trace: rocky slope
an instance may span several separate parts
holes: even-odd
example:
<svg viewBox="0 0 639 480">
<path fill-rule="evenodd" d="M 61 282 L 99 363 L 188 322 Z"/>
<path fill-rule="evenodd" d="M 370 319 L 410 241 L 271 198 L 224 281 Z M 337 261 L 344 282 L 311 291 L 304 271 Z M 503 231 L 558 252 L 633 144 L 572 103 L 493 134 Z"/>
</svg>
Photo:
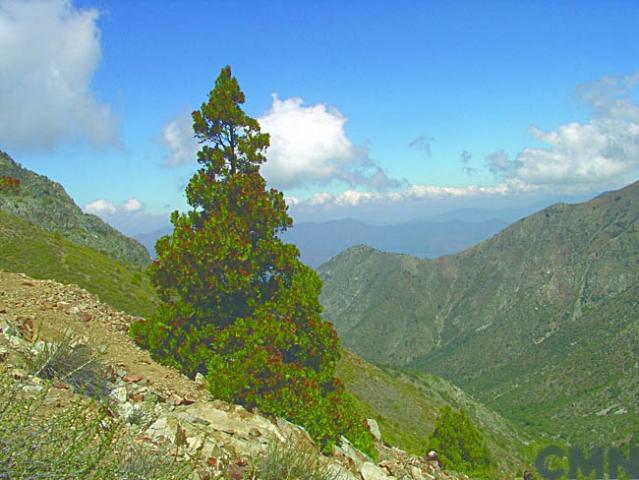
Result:
<svg viewBox="0 0 639 480">
<path fill-rule="evenodd" d="M 635 292 L 639 281 L 639 182 L 578 205 L 557 204 L 516 223 L 494 237 L 462 253 L 433 260 L 383 253 L 361 245 L 345 252 L 319 268 L 325 284 L 321 299 L 328 319 L 333 321 L 346 347 L 375 362 L 412 367 L 440 374 L 527 426 L 580 441 L 622 441 L 636 425 L 639 412 L 639 395 L 632 366 L 639 361 L 639 352 L 631 347 L 638 314 Z M 627 355 L 620 366 L 621 351 Z"/>
<path fill-rule="evenodd" d="M 150 262 L 150 257 L 145 248 L 138 242 L 125 236 L 94 215 L 83 213 L 60 184 L 22 167 L 4 152 L 0 151 L 0 177 L 8 177 L 20 180 L 19 189 L 0 189 L 0 211 L 23 218 L 47 230 L 60 233 L 74 242 L 91 247 L 116 259 L 126 261 L 137 266 L 147 266 Z"/>
<path fill-rule="evenodd" d="M 45 351 L 54 342 L 60 342 L 61 334 L 72 337 L 71 348 L 89 346 L 99 353 L 100 363 L 106 366 L 104 384 L 108 397 L 113 405 L 113 414 L 124 422 L 136 441 L 153 445 L 168 444 L 177 451 L 183 460 L 196 463 L 197 474 L 194 478 L 246 478 L 255 463 L 273 443 L 303 445 L 315 449 L 304 430 L 281 419 L 267 418 L 257 413 L 210 398 L 201 380 L 192 381 L 172 369 L 157 364 L 131 341 L 127 334 L 128 327 L 133 318 L 98 302 L 94 296 L 77 287 L 62 285 L 52 281 L 31 279 L 25 275 L 0 272 L 0 362 L 20 384 L 23 392 L 35 395 L 45 390 L 49 405 L 58 405 L 60 396 L 80 397 L 82 393 L 71 394 L 71 386 L 63 379 L 55 378 L 47 391 L 45 382 L 24 368 L 18 359 Z M 338 478 L 346 480 L 366 480 L 403 479 L 408 480 L 464 478 L 441 471 L 436 462 L 410 455 L 378 442 L 380 458 L 376 463 L 354 448 L 345 440 L 328 456 L 319 456 L 321 462 Z"/>
</svg>

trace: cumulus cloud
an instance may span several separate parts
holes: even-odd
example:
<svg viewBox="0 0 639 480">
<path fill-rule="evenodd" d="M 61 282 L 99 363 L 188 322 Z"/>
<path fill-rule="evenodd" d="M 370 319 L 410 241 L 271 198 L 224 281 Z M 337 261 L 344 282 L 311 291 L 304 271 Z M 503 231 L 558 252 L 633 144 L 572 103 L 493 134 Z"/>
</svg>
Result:
<svg viewBox="0 0 639 480">
<path fill-rule="evenodd" d="M 175 120 L 169 122 L 164 126 L 161 136 L 161 141 L 166 151 L 165 164 L 169 166 L 176 166 L 194 162 L 197 158 L 197 153 L 200 147 L 194 136 L 191 117 L 187 115 L 183 115 Z"/>
<path fill-rule="evenodd" d="M 306 200 L 297 202 L 295 206 L 310 207 L 320 207 L 327 208 L 348 206 L 353 207 L 375 203 L 392 203 L 397 204 L 408 201 L 432 200 L 489 197 L 501 197 L 512 194 L 529 193 L 539 191 L 539 187 L 527 184 L 518 180 L 508 180 L 492 186 L 481 186 L 473 185 L 458 187 L 417 184 L 409 185 L 404 188 L 394 191 L 381 192 L 371 191 L 347 190 L 339 193 L 321 192 L 316 193 Z"/>
<path fill-rule="evenodd" d="M 371 159 L 365 146 L 356 147 L 348 137 L 345 128 L 347 118 L 337 109 L 325 104 L 305 105 L 301 98 L 280 99 L 274 94 L 271 109 L 258 118 L 263 130 L 269 133 L 271 146 L 267 152 L 267 161 L 263 167 L 264 176 L 273 184 L 281 188 L 291 188 L 309 184 L 322 184 L 337 180 L 352 186 L 365 186 L 374 190 L 382 190 L 399 186 L 400 182 L 389 177 L 379 165 Z"/>
<path fill-rule="evenodd" d="M 142 204 L 138 199 L 134 198 L 131 198 L 123 202 L 120 209 L 126 212 L 137 212 L 142 210 L 143 209 L 143 205 Z"/>
<path fill-rule="evenodd" d="M 103 199 L 98 199 L 92 202 L 86 204 L 83 208 L 83 212 L 94 214 L 100 216 L 107 216 L 122 212 L 131 213 L 141 212 L 144 208 L 142 202 L 136 198 L 130 198 L 116 206 L 113 202 Z"/>
<path fill-rule="evenodd" d="M 116 213 L 117 209 L 113 203 L 107 200 L 102 199 L 98 199 L 85 205 L 83 208 L 84 212 L 100 216 L 111 215 Z"/>
<path fill-rule="evenodd" d="M 90 89 L 91 80 L 101 57 L 100 34 L 97 24 L 99 14 L 97 10 L 75 8 L 69 0 L 0 0 L 0 102 L 0 142 L 15 148 L 30 149 L 49 149 L 64 141 L 87 141 L 95 146 L 118 143 L 118 126 L 109 106 L 101 103 L 94 97 Z"/>
<path fill-rule="evenodd" d="M 545 144 L 546 148 L 528 148 L 523 150 L 511 161 L 501 157 L 489 161 L 491 171 L 505 173 L 509 176 L 536 185 L 596 185 L 620 179 L 624 175 L 639 169 L 639 106 L 633 100 L 632 94 L 639 81 L 639 74 L 625 77 L 606 77 L 596 82 L 578 87 L 578 94 L 592 109 L 592 119 L 586 123 L 572 122 L 561 125 L 553 130 L 545 131 L 535 127 L 531 127 L 531 134 L 539 141 Z"/>
</svg>

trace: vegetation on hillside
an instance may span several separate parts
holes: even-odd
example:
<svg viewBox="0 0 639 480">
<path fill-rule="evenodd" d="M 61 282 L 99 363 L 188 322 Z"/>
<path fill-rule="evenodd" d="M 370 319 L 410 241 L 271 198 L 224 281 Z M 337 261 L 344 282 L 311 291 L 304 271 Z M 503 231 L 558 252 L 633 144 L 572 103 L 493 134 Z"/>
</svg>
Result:
<svg viewBox="0 0 639 480">
<path fill-rule="evenodd" d="M 23 218 L 49 231 L 59 233 L 75 242 L 95 249 L 115 259 L 127 262 L 140 267 L 147 266 L 150 262 L 149 254 L 140 243 L 127 237 L 108 225 L 95 215 L 85 214 L 74 202 L 61 185 L 20 166 L 5 153 L 0 150 L 0 211 Z"/>
<path fill-rule="evenodd" d="M 209 388 L 215 397 L 284 417 L 302 426 L 327 449 L 343 435 L 361 449 L 374 456 L 373 439 L 341 382 L 335 378 L 335 365 L 340 356 L 339 342 L 332 325 L 322 320 L 319 299 L 321 281 L 314 271 L 300 262 L 298 248 L 282 242 L 278 234 L 292 225 L 282 193 L 274 189 L 268 190 L 259 170 L 269 143 L 269 136 L 261 132 L 258 122 L 243 113 L 244 94 L 227 66 L 222 70 L 208 99 L 193 115 L 195 135 L 203 145 L 197 156 L 201 168 L 191 179 L 186 192 L 191 211 L 172 214 L 173 234 L 160 239 L 156 246 L 158 259 L 149 270 L 162 302 L 157 314 L 133 326 L 133 336 L 160 361 L 177 367 L 190 376 L 199 373 L 207 375 Z"/>
<path fill-rule="evenodd" d="M 120 421 L 112 418 L 104 405 L 86 401 L 79 401 L 60 408 L 53 407 L 46 400 L 46 388 L 36 395 L 27 395 L 18 383 L 12 379 L 4 367 L 0 372 L 0 461 L 0 478 L 15 479 L 33 479 L 37 478 L 99 480 L 109 479 L 128 480 L 182 480 L 189 477 L 192 470 L 186 463 L 177 463 L 171 451 L 137 446 Z"/>
<path fill-rule="evenodd" d="M 375 362 L 404 366 L 443 375 L 496 410 L 536 433 L 544 432 L 581 443 L 625 441 L 639 423 L 639 390 L 635 366 L 639 364 L 639 352 L 636 348 L 637 288 L 639 282 L 639 182 L 578 205 L 555 205 L 520 221 L 488 240 L 465 252 L 435 260 L 425 260 L 403 255 L 387 254 L 362 246 L 350 249 L 319 268 L 325 285 L 321 297 L 327 319 L 333 320 L 346 347 Z"/>
<path fill-rule="evenodd" d="M 531 463 L 531 455 L 524 446 L 532 440 L 523 431 L 446 380 L 431 374 L 419 372 L 405 372 L 393 368 L 376 366 L 345 350 L 337 368 L 338 377 L 343 380 L 347 389 L 356 398 L 360 410 L 368 418 L 373 418 L 378 422 L 384 441 L 416 455 L 424 455 L 429 447 L 428 438 L 432 435 L 442 409 L 448 407 L 457 410 L 464 410 L 485 438 L 487 447 L 493 460 L 492 479 L 510 479 Z"/>
<path fill-rule="evenodd" d="M 151 283 L 144 271 L 127 263 L 115 260 L 108 256 L 85 246 L 79 245 L 65 238 L 62 234 L 49 232 L 27 221 L 0 211 L 0 269 L 12 272 L 21 272 L 38 279 L 52 279 L 65 284 L 76 284 L 99 296 L 101 300 L 131 315 L 149 316 L 155 311 L 156 299 Z"/>
<path fill-rule="evenodd" d="M 446 405 L 441 411 L 434 430 L 428 440 L 428 448 L 436 451 L 439 458 L 446 469 L 461 472 L 488 479 L 492 478 L 491 469 L 492 462 L 484 437 L 463 410 L 456 411 Z"/>
</svg>

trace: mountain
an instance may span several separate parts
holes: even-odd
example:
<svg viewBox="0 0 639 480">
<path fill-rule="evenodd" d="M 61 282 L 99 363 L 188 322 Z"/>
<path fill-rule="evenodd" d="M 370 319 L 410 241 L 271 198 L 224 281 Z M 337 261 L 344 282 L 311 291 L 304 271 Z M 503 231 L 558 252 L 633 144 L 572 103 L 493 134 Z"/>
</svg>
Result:
<svg viewBox="0 0 639 480">
<path fill-rule="evenodd" d="M 155 250 L 155 244 L 160 237 L 171 234 L 172 230 L 172 227 L 168 226 L 147 233 L 139 234 L 135 235 L 133 238 L 145 247 L 153 259 L 156 255 Z"/>
<path fill-rule="evenodd" d="M 18 189 L 0 189 L 0 210 L 12 215 L 18 216 L 52 232 L 58 232 L 75 242 L 105 253 L 115 259 L 122 260 L 138 266 L 147 266 L 150 262 L 150 257 L 145 248 L 138 242 L 125 236 L 94 215 L 83 213 L 60 184 L 22 167 L 4 152 L 0 151 L 0 177 L 9 177 L 21 181 Z"/>
<path fill-rule="evenodd" d="M 534 430 L 562 436 L 572 441 L 622 441 L 639 425 L 639 350 L 636 343 L 639 275 L 639 182 L 576 205 L 557 204 L 519 221 L 497 235 L 461 253 L 432 260 L 386 253 L 364 246 L 352 247 L 318 269 L 325 282 L 321 298 L 327 318 L 333 321 L 346 347 L 372 361 L 439 373 L 505 415 Z"/>
</svg>

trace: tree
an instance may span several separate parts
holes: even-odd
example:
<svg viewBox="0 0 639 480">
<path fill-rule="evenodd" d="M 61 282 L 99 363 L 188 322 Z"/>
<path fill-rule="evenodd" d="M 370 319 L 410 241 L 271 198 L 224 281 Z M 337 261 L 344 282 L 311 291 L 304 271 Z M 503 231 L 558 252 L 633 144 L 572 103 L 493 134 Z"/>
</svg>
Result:
<svg viewBox="0 0 639 480">
<path fill-rule="evenodd" d="M 467 415 L 464 410 L 456 411 L 446 405 L 441 411 L 434 430 L 428 441 L 428 448 L 436 451 L 443 464 L 444 468 L 474 475 L 483 478 L 494 478 L 489 474 L 492 464 L 484 436 L 480 433 Z"/>
<path fill-rule="evenodd" d="M 246 98 L 228 66 L 223 68 L 207 101 L 192 116 L 195 135 L 202 145 L 196 158 L 201 166 L 185 190 L 191 210 L 184 214 L 172 213 L 173 234 L 159 239 L 156 245 L 158 257 L 149 270 L 162 302 L 153 318 L 132 325 L 133 337 L 160 361 L 178 368 L 188 375 L 205 374 L 210 390 L 216 397 L 287 418 L 302 425 L 323 445 L 329 447 L 342 433 L 365 450 L 372 452 L 372 439 L 340 382 L 335 377 L 335 367 L 340 351 L 339 341 L 331 324 L 322 320 L 319 299 L 321 281 L 316 273 L 299 261 L 299 250 L 293 245 L 283 243 L 277 235 L 293 225 L 282 192 L 268 188 L 259 170 L 269 143 L 269 135 L 261 132 L 259 124 L 240 108 Z"/>
</svg>

